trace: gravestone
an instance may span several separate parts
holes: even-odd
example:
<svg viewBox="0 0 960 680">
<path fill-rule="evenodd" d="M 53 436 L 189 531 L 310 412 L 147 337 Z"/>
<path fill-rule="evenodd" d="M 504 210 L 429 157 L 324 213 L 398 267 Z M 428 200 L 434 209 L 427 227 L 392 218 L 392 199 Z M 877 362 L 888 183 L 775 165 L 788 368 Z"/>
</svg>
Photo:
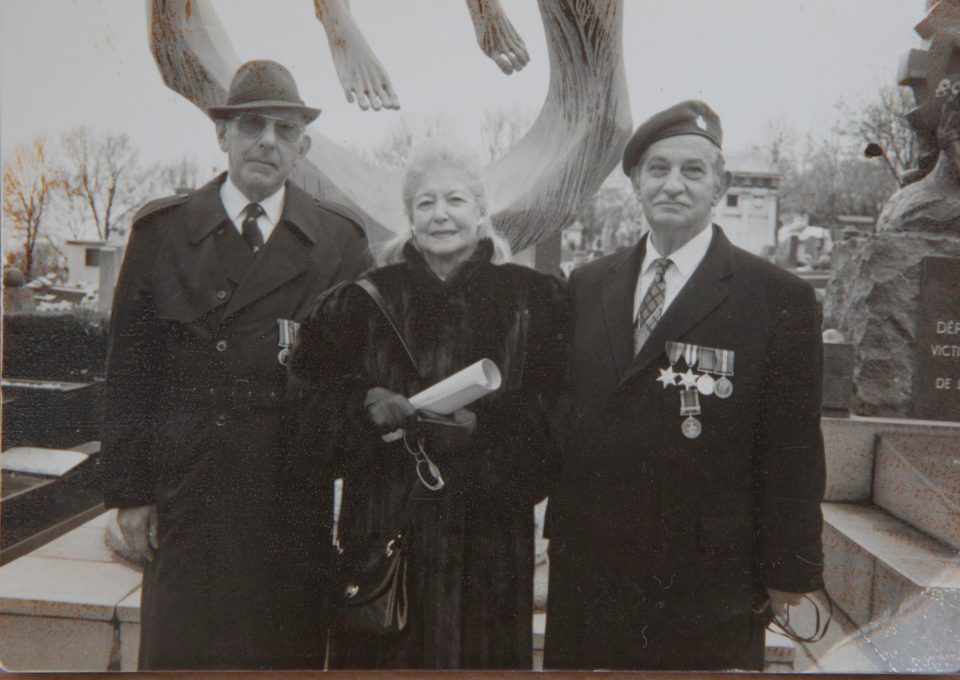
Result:
<svg viewBox="0 0 960 680">
<path fill-rule="evenodd" d="M 913 416 L 925 419 L 960 421 L 960 258 L 927 257 L 923 259 L 918 318 L 917 349 L 917 369 L 914 385 Z"/>
</svg>

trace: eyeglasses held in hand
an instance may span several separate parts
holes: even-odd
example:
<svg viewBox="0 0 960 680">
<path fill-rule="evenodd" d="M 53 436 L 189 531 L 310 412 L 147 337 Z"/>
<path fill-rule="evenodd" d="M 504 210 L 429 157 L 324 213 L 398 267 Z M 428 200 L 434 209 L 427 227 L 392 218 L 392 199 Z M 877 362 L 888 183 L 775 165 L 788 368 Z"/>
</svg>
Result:
<svg viewBox="0 0 960 680">
<path fill-rule="evenodd" d="M 417 474 L 421 482 L 426 488 L 432 491 L 437 491 L 443 488 L 445 483 L 439 469 L 426 453 L 422 441 L 418 439 L 416 443 L 416 451 L 411 445 L 407 434 L 404 430 L 403 439 L 404 445 L 408 453 L 412 455 L 416 461 L 416 468 Z"/>
<path fill-rule="evenodd" d="M 267 116 L 255 113 L 242 113 L 234 118 L 237 124 L 237 129 L 241 135 L 250 138 L 257 138 L 262 135 L 268 124 L 272 121 L 277 138 L 287 143 L 294 143 L 300 140 L 304 132 L 304 125 L 283 118 Z"/>
</svg>

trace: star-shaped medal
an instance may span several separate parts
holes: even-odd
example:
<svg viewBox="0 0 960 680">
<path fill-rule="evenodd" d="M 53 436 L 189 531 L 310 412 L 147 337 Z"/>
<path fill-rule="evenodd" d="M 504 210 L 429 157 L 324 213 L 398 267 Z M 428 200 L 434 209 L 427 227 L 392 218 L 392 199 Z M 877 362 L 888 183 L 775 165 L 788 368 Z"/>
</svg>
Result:
<svg viewBox="0 0 960 680">
<path fill-rule="evenodd" d="M 680 374 L 680 381 L 682 385 L 686 388 L 692 388 L 696 386 L 698 376 L 689 368 L 684 374 Z"/>
<path fill-rule="evenodd" d="M 671 365 L 665 369 L 660 369 L 660 377 L 656 380 L 662 383 L 663 387 L 674 386 L 678 374 L 673 371 Z"/>
</svg>

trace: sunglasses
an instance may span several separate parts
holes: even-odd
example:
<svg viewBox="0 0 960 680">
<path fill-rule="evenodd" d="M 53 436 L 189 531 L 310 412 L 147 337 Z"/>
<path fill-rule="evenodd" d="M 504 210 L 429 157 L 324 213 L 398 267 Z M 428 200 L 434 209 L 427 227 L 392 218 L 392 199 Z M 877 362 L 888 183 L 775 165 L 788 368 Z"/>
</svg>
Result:
<svg viewBox="0 0 960 680">
<path fill-rule="evenodd" d="M 238 133 L 249 138 L 259 138 L 272 120 L 275 134 L 281 140 L 287 143 L 294 143 L 300 140 L 304 132 L 304 127 L 301 123 L 292 122 L 283 118 L 267 116 L 255 113 L 242 113 L 232 119 L 236 121 Z"/>
</svg>

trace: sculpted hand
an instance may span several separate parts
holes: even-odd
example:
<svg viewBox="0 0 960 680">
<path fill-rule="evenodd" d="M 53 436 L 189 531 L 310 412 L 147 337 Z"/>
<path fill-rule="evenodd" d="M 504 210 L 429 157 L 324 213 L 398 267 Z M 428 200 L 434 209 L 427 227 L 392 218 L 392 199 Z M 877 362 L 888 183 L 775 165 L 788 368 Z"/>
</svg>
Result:
<svg viewBox="0 0 960 680">
<path fill-rule="evenodd" d="M 155 504 L 118 509 L 117 521 L 123 535 L 124 541 L 133 558 L 144 561 L 153 561 L 153 551 L 158 548 L 157 529 L 157 512 Z"/>
<path fill-rule="evenodd" d="M 415 416 L 415 410 L 406 398 L 401 395 L 381 387 L 375 387 L 368 390 L 364 404 L 369 418 L 379 429 L 389 432 L 405 426 L 411 418 Z"/>
<path fill-rule="evenodd" d="M 787 613 L 788 607 L 798 605 L 802 602 L 804 593 L 795 593 L 766 587 L 769 599 L 768 605 L 773 616 L 781 620 L 786 617 Z"/>
</svg>

